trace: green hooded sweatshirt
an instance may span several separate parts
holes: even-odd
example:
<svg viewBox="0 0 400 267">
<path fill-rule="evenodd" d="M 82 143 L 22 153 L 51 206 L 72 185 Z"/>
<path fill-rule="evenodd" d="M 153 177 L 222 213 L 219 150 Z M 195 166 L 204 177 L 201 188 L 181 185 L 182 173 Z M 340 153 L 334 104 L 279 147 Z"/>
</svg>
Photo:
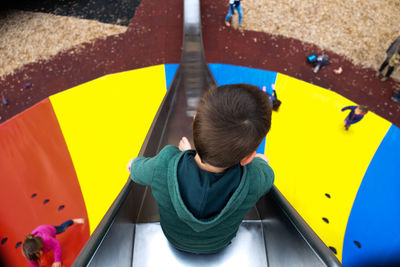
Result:
<svg viewBox="0 0 400 267">
<path fill-rule="evenodd" d="M 250 163 L 244 166 L 242 176 L 239 185 L 225 206 L 218 215 L 206 220 L 202 220 L 195 217 L 188 209 L 185 205 L 180 193 L 177 175 L 178 164 L 184 153 L 180 151 L 177 147 L 168 145 L 158 155 L 152 158 L 139 157 L 134 160 L 131 167 L 131 177 L 135 183 L 151 186 L 153 194 L 157 202 L 160 216 L 160 224 L 165 235 L 171 244 L 179 250 L 195 253 L 207 254 L 217 252 L 227 246 L 235 236 L 242 221 L 247 212 L 253 207 L 260 197 L 267 193 L 271 189 L 274 179 L 274 174 L 272 170 L 266 162 L 260 158 L 256 158 Z"/>
</svg>

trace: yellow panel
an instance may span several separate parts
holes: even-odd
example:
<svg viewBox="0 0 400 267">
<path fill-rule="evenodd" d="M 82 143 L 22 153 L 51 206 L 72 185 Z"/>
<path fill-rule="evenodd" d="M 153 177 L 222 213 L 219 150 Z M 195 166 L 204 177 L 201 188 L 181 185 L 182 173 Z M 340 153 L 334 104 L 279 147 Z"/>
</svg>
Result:
<svg viewBox="0 0 400 267">
<path fill-rule="evenodd" d="M 146 68 L 105 76 L 73 88 L 50 97 L 54 109 L 67 144 L 79 181 L 89 217 L 90 229 L 92 233 L 126 182 L 129 175 L 126 169 L 127 162 L 138 153 L 160 104 L 166 92 L 166 86 L 164 70 L 164 64 Z"/>
<path fill-rule="evenodd" d="M 279 112 L 273 112 L 271 131 L 267 138 L 266 151 L 276 175 L 276 185 L 289 201 L 324 242 L 328 246 L 334 247 L 337 251 L 337 256 L 341 261 L 344 236 L 349 215 L 359 187 L 368 166 L 373 156 L 391 124 L 372 112 L 367 113 L 359 123 L 352 125 L 347 132 L 344 128 L 343 122 L 349 111 L 341 112 L 341 108 L 355 104 L 347 99 L 333 92 L 282 74 L 278 74 L 276 84 L 277 94 L 282 102 Z M 323 222 L 322 217 L 329 219 L 329 223 Z M 331 198 L 324 195 L 329 194 Z"/>
</svg>

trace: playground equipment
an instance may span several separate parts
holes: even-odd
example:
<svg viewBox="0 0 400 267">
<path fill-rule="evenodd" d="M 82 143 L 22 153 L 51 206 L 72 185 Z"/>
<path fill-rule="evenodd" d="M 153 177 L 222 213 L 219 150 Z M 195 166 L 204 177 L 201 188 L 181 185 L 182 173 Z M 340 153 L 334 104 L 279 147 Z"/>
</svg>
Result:
<svg viewBox="0 0 400 267">
<path fill-rule="evenodd" d="M 219 253 L 211 255 L 194 255 L 178 251 L 168 245 L 160 227 L 157 206 L 149 188 L 138 185 L 128 180 L 124 187 L 74 262 L 73 266 L 173 266 L 208 266 L 341 266 L 341 264 L 330 250 L 312 230 L 279 191 L 276 187 L 259 201 L 248 213 L 239 229 L 236 237 L 228 247 Z M 210 86 L 215 86 L 216 83 L 205 61 L 202 42 L 199 0 L 184 0 L 184 36 L 181 62 L 144 142 L 139 155 L 150 157 L 156 155 L 166 144 L 177 144 L 182 136 L 191 136 L 191 124 L 197 103 Z"/>
</svg>

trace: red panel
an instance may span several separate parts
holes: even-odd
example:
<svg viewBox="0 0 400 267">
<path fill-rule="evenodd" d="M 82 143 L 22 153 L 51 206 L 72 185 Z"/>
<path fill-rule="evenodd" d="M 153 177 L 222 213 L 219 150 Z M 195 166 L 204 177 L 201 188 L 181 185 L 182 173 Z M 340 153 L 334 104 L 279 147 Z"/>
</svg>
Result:
<svg viewBox="0 0 400 267">
<path fill-rule="evenodd" d="M 6 266 L 29 266 L 22 255 L 22 245 L 17 249 L 16 244 L 23 241 L 26 235 L 36 227 L 42 224 L 57 225 L 68 219 L 80 217 L 88 218 L 79 184 L 69 153 L 57 120 L 49 100 L 46 99 L 36 105 L 4 123 L 0 125 L 0 186 L 1 190 L 0 199 L 0 240 L 7 238 L 6 242 L 0 246 L 0 255 Z M 70 266 L 77 255 L 89 237 L 89 226 L 86 222 L 84 225 L 72 225 L 66 232 L 56 237 L 61 242 L 63 257 L 63 266 Z M 61 205 L 65 205 L 63 209 L 58 209 Z M 43 204 L 45 200 L 49 200 L 47 204 Z"/>
</svg>

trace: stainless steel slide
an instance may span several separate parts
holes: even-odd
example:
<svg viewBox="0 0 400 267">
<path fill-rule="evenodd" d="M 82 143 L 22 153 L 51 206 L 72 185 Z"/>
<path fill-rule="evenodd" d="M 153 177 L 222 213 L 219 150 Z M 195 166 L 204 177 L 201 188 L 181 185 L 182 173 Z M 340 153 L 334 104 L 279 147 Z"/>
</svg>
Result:
<svg viewBox="0 0 400 267">
<path fill-rule="evenodd" d="M 149 188 L 138 185 L 129 180 L 104 217 L 75 261 L 73 266 L 98 266 L 111 267 L 140 266 L 242 266 L 342 266 L 334 255 L 304 221 L 275 187 L 252 208 L 241 225 L 237 235 L 229 246 L 220 253 L 209 255 L 195 255 L 175 250 L 167 241 L 161 231 L 157 206 Z M 177 144 L 182 136 L 191 136 L 191 122 L 199 99 L 210 86 L 215 86 L 216 83 L 205 61 L 201 34 L 200 5 L 199 0 L 184 0 L 184 34 L 182 59 L 173 81 L 161 105 L 140 151 L 140 155 L 150 157 L 155 155 L 167 144 Z"/>
</svg>

